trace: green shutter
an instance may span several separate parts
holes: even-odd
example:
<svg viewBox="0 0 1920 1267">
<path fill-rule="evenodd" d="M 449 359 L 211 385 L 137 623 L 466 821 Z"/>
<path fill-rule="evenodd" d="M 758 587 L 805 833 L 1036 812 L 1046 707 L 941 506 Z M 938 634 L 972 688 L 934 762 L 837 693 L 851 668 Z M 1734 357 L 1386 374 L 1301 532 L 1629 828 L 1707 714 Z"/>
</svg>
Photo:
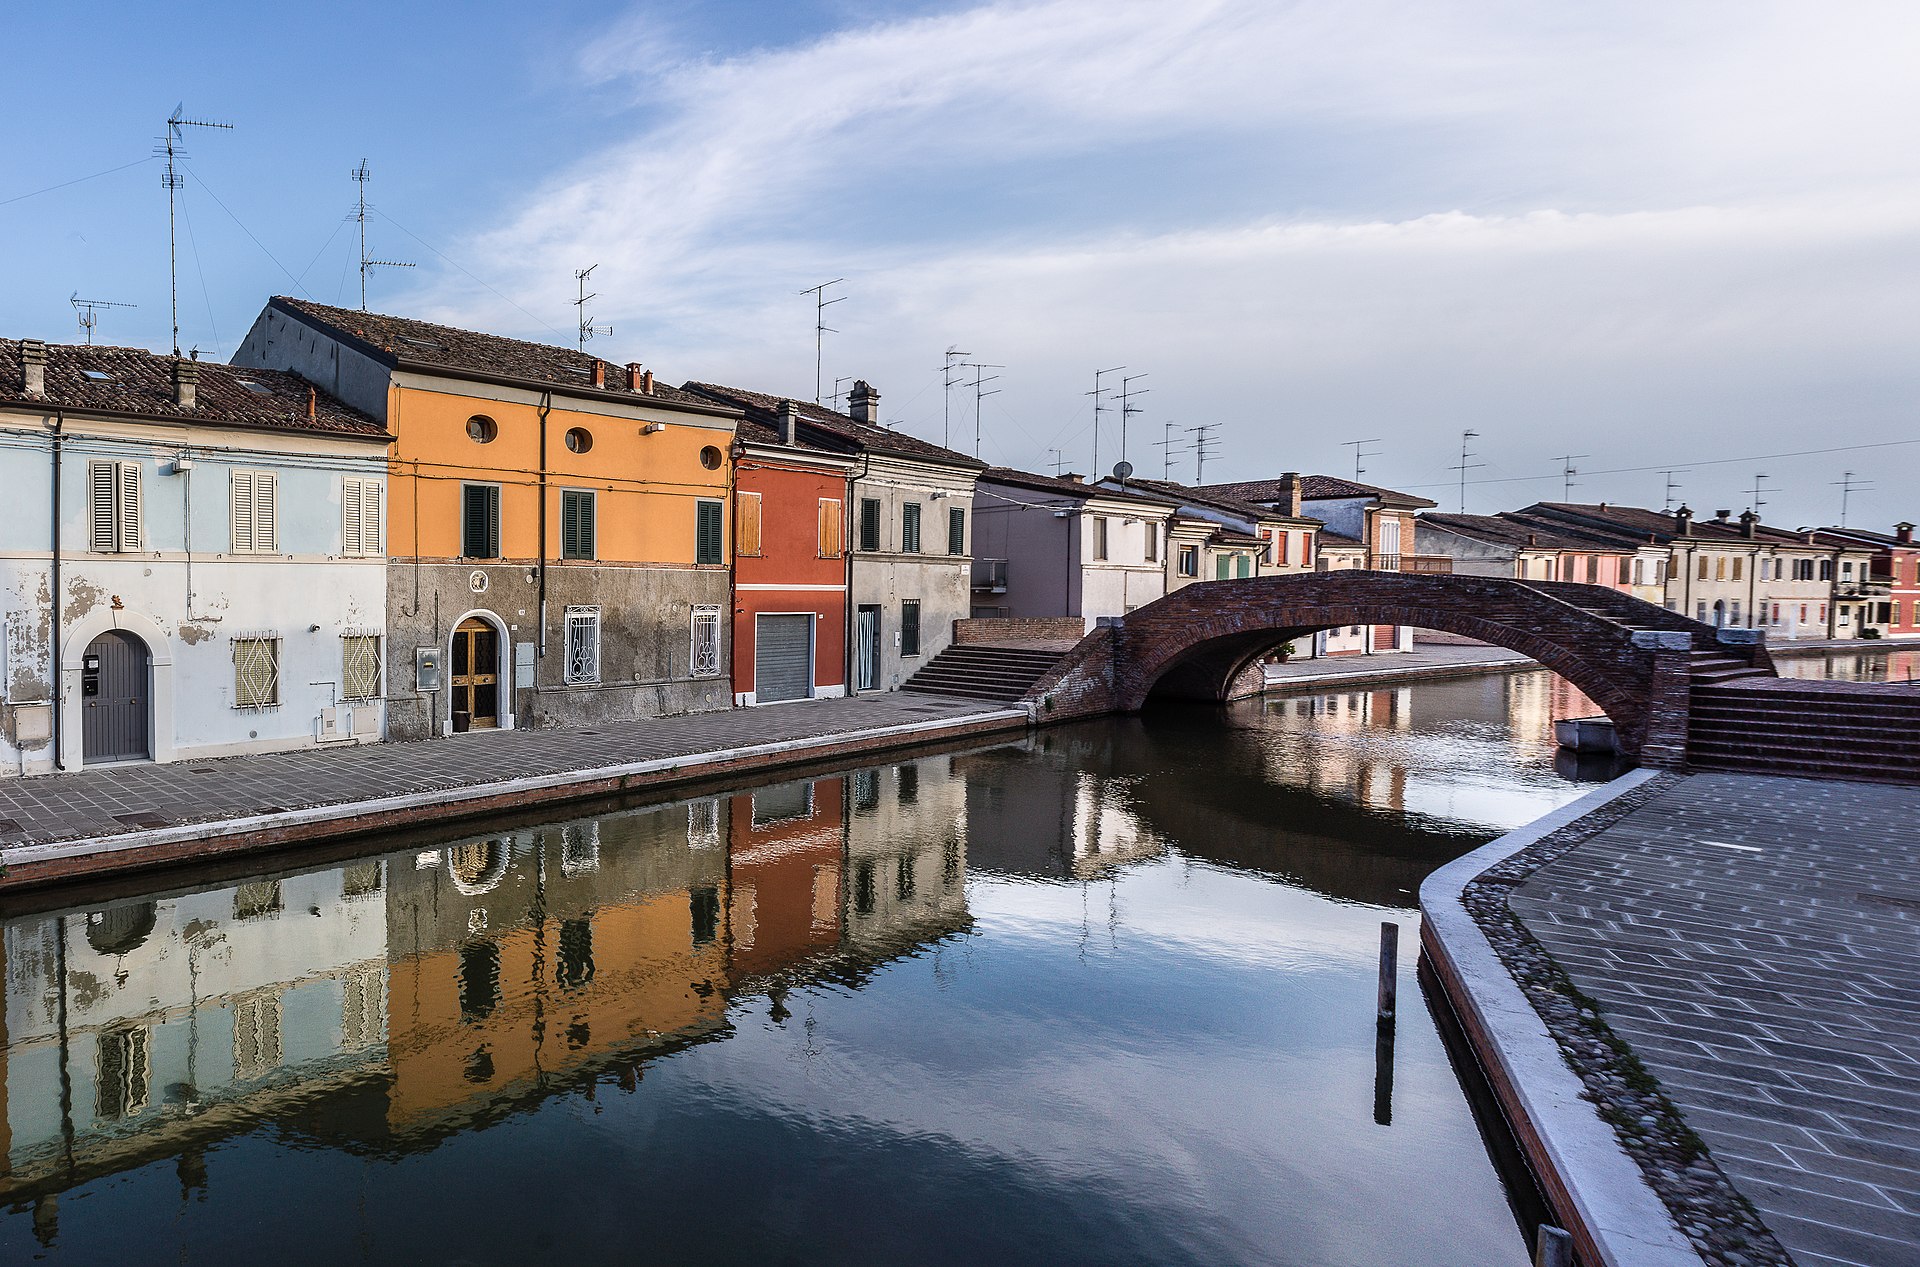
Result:
<svg viewBox="0 0 1920 1267">
<path fill-rule="evenodd" d="M 917 503 L 907 503 L 902 507 L 903 519 L 903 528 L 901 549 L 903 553 L 919 553 L 921 546 L 921 506 Z"/>
<path fill-rule="evenodd" d="M 860 550 L 874 553 L 880 549 L 880 503 L 878 499 L 866 498 L 861 500 L 860 537 Z"/>
<path fill-rule="evenodd" d="M 463 556 L 470 558 L 495 558 L 499 556 L 499 488 L 490 486 L 468 485 L 463 489 Z"/>
<path fill-rule="evenodd" d="M 700 501 L 697 505 L 696 564 L 719 564 L 723 562 L 723 537 L 722 506 L 720 502 Z"/>
<path fill-rule="evenodd" d="M 595 525 L 595 496 L 587 492 L 567 490 L 562 492 L 561 515 L 562 559 L 590 560 L 596 557 Z"/>
<path fill-rule="evenodd" d="M 965 541 L 965 525 L 966 511 L 961 508 L 951 508 L 949 512 L 948 539 L 948 554 L 953 555 L 962 555 L 966 554 Z"/>
<path fill-rule="evenodd" d="M 903 600 L 901 614 L 901 652 L 903 656 L 917 656 L 920 652 L 920 604 L 918 600 Z"/>
</svg>

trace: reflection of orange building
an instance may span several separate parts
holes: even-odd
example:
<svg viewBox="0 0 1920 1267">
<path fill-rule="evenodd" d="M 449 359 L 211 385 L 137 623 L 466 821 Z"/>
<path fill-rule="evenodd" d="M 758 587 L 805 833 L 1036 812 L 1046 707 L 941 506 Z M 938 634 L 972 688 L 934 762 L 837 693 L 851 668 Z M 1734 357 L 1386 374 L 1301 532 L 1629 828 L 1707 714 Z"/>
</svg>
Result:
<svg viewBox="0 0 1920 1267">
<path fill-rule="evenodd" d="M 840 943 L 842 857 L 844 845 L 844 778 L 834 778 L 762 788 L 732 797 L 727 804 L 731 823 L 729 918 L 731 977 L 736 984 L 782 971 L 818 953 L 835 949 Z"/>
</svg>

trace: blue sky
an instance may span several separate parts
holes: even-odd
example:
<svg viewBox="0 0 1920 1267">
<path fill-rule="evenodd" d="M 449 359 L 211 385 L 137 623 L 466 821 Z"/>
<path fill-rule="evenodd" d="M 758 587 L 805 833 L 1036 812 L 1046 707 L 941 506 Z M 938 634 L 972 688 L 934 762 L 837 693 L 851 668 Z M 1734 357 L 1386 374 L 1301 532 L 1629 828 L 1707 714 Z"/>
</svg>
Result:
<svg viewBox="0 0 1920 1267">
<path fill-rule="evenodd" d="M 1148 373 L 1127 456 L 1154 474 L 1164 422 L 1222 424 L 1209 479 L 1352 467 L 1342 440 L 1381 438 L 1367 478 L 1429 493 L 1452 509 L 1461 430 L 1478 430 L 1468 508 L 1484 512 L 1560 495 L 1559 454 L 1580 454 L 1575 498 L 1661 503 L 1668 464 L 1696 510 L 1743 509 L 1761 472 L 1770 523 L 1832 522 L 1847 469 L 1876 485 L 1853 498 L 1852 523 L 1920 517 L 1920 374 L 1920 13 L 1907 3 L 1621 2 L 1585 7 L 1436 0 L 952 3 L 682 3 L 419 6 L 50 6 L 9 15 L 9 166 L 0 180 L 0 333 L 74 339 L 70 293 L 139 304 L 101 315 L 102 341 L 167 347 L 165 201 L 150 148 L 174 102 L 235 130 L 189 133 L 179 287 L 183 343 L 226 357 L 269 293 L 357 303 L 351 168 L 370 162 L 373 254 L 418 265 L 375 275 L 370 306 L 544 340 L 569 340 L 574 268 L 596 263 L 598 353 L 662 372 L 813 394 L 812 310 L 796 291 L 835 276 L 849 279 L 826 340 L 826 377 L 869 377 L 890 420 L 938 440 L 940 354 L 951 343 L 1005 367 L 982 411 L 986 458 L 1044 470 L 1055 447 L 1080 471 L 1092 460 L 1086 392 L 1096 367 Z M 955 446 L 972 445 L 972 393 L 954 392 Z M 1118 417 L 1109 413 L 1100 462 L 1118 456 Z M 49 193 L 38 190 L 125 164 L 133 167 Z"/>
</svg>

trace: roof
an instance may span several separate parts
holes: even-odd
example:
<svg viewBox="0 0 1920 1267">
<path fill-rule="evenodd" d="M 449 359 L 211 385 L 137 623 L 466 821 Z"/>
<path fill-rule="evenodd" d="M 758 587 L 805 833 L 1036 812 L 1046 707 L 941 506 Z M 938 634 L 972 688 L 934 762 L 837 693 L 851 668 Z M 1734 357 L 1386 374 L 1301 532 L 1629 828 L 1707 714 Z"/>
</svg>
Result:
<svg viewBox="0 0 1920 1267">
<path fill-rule="evenodd" d="M 1896 535 L 1846 527 L 1826 527 L 1818 530 L 1818 536 L 1837 538 L 1846 543 L 1866 547 L 1907 550 L 1920 550 L 1920 541 L 1908 540 L 1903 542 Z"/>
<path fill-rule="evenodd" d="M 1352 498 L 1375 498 L 1384 505 L 1398 508 L 1421 509 L 1434 507 L 1438 503 L 1417 496 L 1337 477 L 1321 475 L 1303 475 L 1299 477 L 1303 500 L 1318 500 Z M 1199 486 L 1198 492 L 1259 503 L 1284 503 L 1287 499 L 1288 489 L 1284 480 L 1268 479 Z"/>
<path fill-rule="evenodd" d="M 797 436 L 793 445 L 789 446 L 782 441 L 777 427 L 752 418 L 743 418 L 736 426 L 736 437 L 744 443 L 776 447 L 792 448 L 817 454 L 844 458 L 849 456 L 844 447 L 831 448 Z"/>
<path fill-rule="evenodd" d="M 992 467 L 981 472 L 980 480 L 1074 497 L 1084 500 L 1093 498 L 1150 505 L 1160 509 L 1168 507 L 1165 500 L 1065 477 L 1050 476 L 1001 467 Z"/>
<path fill-rule="evenodd" d="M 1524 549 L 1631 552 L 1634 547 L 1631 543 L 1573 536 L 1540 523 L 1505 515 L 1483 515 L 1428 513 L 1418 517 L 1422 529 L 1434 528 L 1462 537 Z"/>
<path fill-rule="evenodd" d="M 657 381 L 651 395 L 625 390 L 626 369 L 576 349 L 543 344 L 447 326 L 416 319 L 338 308 L 284 296 L 273 296 L 269 304 L 368 353 L 389 366 L 452 376 L 478 377 L 565 388 L 570 395 L 629 400 L 715 412 L 714 403 Z M 602 366 L 604 387 L 594 387 L 594 366 Z"/>
<path fill-rule="evenodd" d="M 1635 546 L 1648 543 L 1666 544 L 1680 536 L 1673 513 L 1638 507 L 1617 506 L 1608 503 L 1590 504 L 1540 502 L 1509 515 L 1524 522 L 1549 521 L 1555 529 L 1566 529 L 1586 536 L 1607 536 Z M 1732 543 L 1747 541 L 1779 547 L 1814 548 L 1804 532 L 1794 532 L 1756 523 L 1753 537 L 1747 537 L 1737 515 L 1726 518 L 1697 516 L 1691 519 L 1689 535 L 1694 539 Z"/>
<path fill-rule="evenodd" d="M 1268 506 L 1220 493 L 1211 488 L 1204 489 L 1187 486 L 1171 481 L 1134 478 L 1128 482 L 1128 487 L 1155 496 L 1184 504 L 1206 507 L 1252 521 L 1267 520 L 1318 525 L 1320 521 L 1309 517 L 1284 514 Z"/>
<path fill-rule="evenodd" d="M 1222 527 L 1216 529 L 1209 539 L 1210 544 L 1227 546 L 1263 548 L 1268 544 L 1263 538 Z"/>
<path fill-rule="evenodd" d="M 810 401 L 794 400 L 799 414 L 801 440 L 841 452 L 867 451 L 978 470 L 986 469 L 987 463 L 892 429 L 868 424 Z M 789 398 L 707 382 L 689 381 L 682 388 L 695 399 L 716 402 L 744 410 L 749 420 L 776 427 L 780 405 Z"/>
<path fill-rule="evenodd" d="M 1366 551 L 1366 546 L 1360 540 L 1335 532 L 1323 529 L 1319 534 L 1319 548 L 1323 551 L 1330 549 L 1341 550 L 1355 550 Z"/>
<path fill-rule="evenodd" d="M 21 340 L 0 340 L 0 404 L 21 404 L 37 409 L 65 409 L 165 421 L 389 440 L 383 424 L 311 386 L 296 375 L 279 371 L 244 369 L 211 362 L 191 362 L 200 371 L 192 409 L 176 405 L 173 375 L 176 358 L 134 348 L 87 345 L 48 345 L 44 397 L 24 394 Z"/>
</svg>

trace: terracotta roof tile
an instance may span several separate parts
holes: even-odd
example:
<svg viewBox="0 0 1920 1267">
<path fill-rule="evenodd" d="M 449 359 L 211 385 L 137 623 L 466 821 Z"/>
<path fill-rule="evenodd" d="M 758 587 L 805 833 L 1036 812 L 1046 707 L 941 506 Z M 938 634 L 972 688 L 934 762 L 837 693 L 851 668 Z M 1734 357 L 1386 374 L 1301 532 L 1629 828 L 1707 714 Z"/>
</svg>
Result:
<svg viewBox="0 0 1920 1267">
<path fill-rule="evenodd" d="M 1403 508 L 1428 508 L 1438 504 L 1428 499 L 1338 477 L 1319 475 L 1301 475 L 1302 496 L 1307 500 L 1364 497 L 1378 498 L 1383 504 Z M 1200 486 L 1200 491 L 1237 499 L 1264 503 L 1284 501 L 1286 494 L 1285 484 L 1278 478 Z"/>
<path fill-rule="evenodd" d="M 795 400 L 800 420 L 800 436 L 806 442 L 841 451 L 868 451 L 979 470 L 987 468 L 985 462 L 922 440 L 899 431 L 864 423 L 810 401 Z M 780 407 L 789 398 L 706 382 L 688 381 L 682 389 L 697 399 L 724 404 L 744 410 L 749 420 L 776 427 Z"/>
<path fill-rule="evenodd" d="M 1002 467 L 995 467 L 981 471 L 981 481 L 1004 484 L 1037 491 L 1053 492 L 1082 499 L 1099 498 L 1150 505 L 1163 510 L 1167 504 L 1164 499 L 1145 497 L 1131 491 L 1123 491 L 1064 477 L 1051 476 Z"/>
</svg>

